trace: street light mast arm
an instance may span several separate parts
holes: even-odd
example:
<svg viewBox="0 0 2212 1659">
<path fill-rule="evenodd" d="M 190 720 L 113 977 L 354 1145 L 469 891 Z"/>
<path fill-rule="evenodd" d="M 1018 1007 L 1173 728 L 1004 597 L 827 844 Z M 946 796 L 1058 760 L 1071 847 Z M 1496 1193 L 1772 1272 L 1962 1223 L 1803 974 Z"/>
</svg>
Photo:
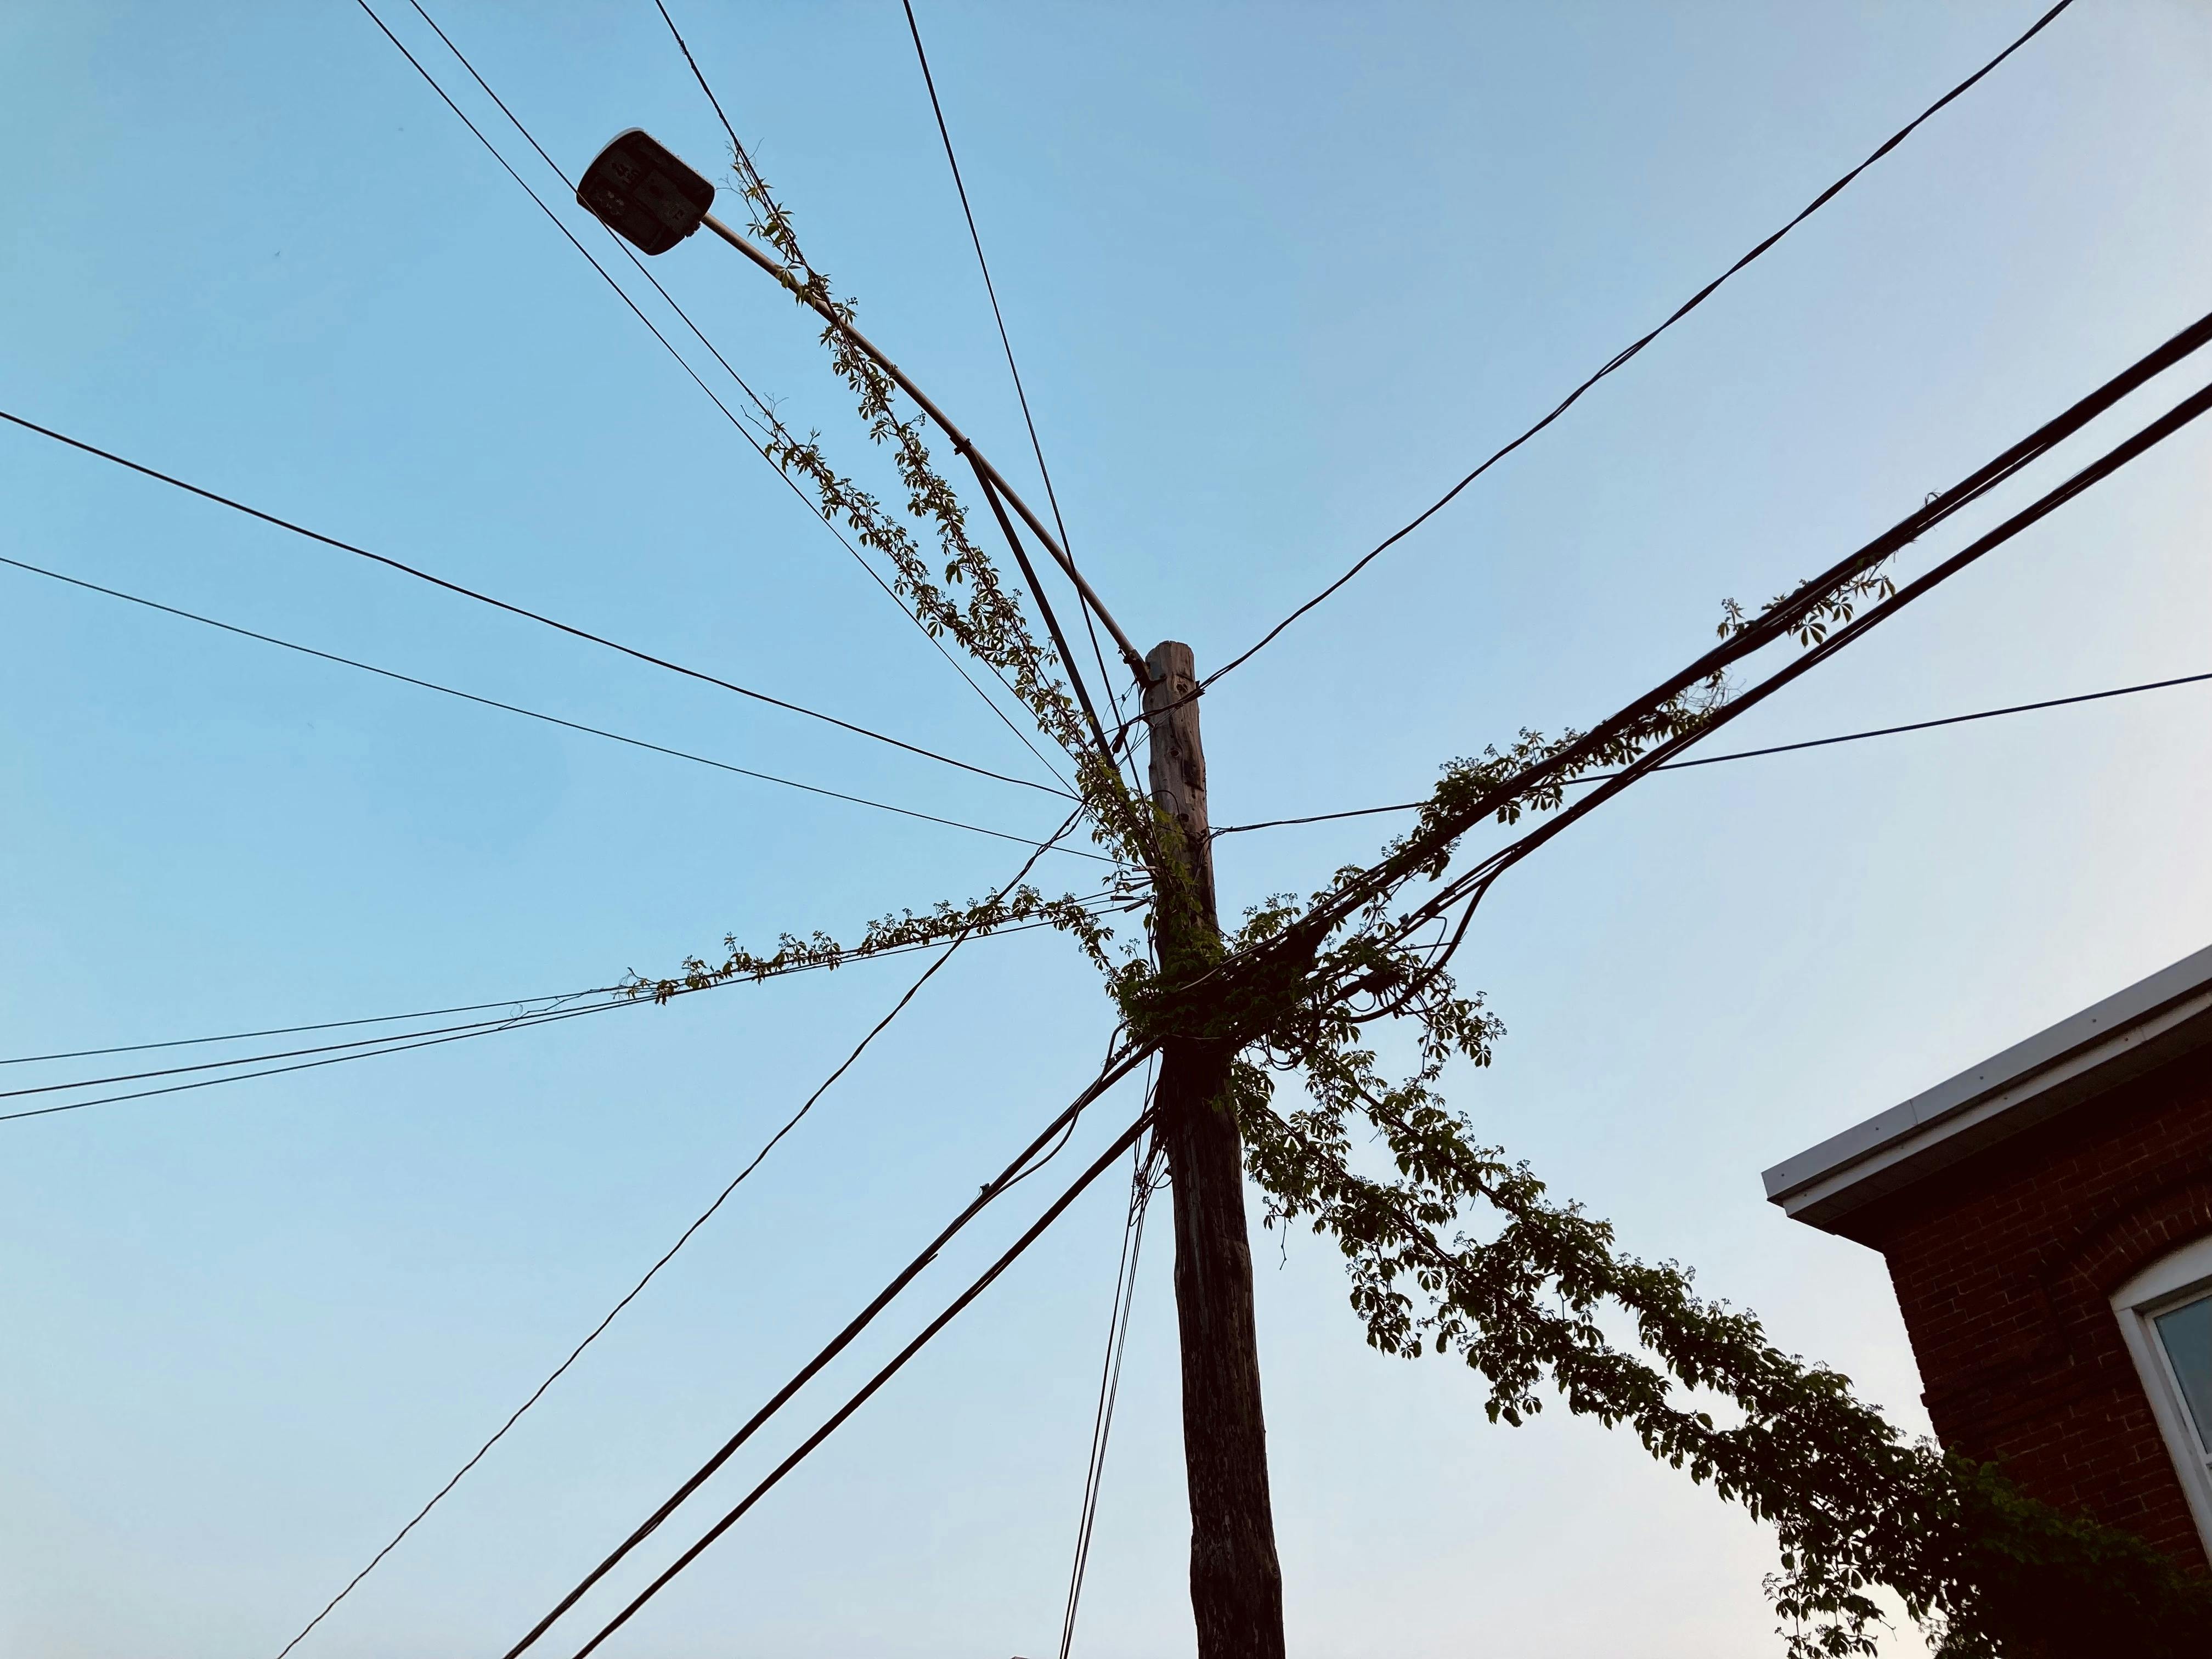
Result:
<svg viewBox="0 0 2212 1659">
<path fill-rule="evenodd" d="M 784 264 L 708 212 L 700 222 L 817 312 L 828 323 L 892 379 L 952 442 L 955 451 L 969 461 L 1039 539 L 1073 584 L 1084 601 L 1107 629 L 1140 686 L 1151 681 L 1144 658 L 1075 565 L 1070 556 L 999 470 L 926 393 L 903 371 L 808 284 L 801 283 Z"/>
</svg>

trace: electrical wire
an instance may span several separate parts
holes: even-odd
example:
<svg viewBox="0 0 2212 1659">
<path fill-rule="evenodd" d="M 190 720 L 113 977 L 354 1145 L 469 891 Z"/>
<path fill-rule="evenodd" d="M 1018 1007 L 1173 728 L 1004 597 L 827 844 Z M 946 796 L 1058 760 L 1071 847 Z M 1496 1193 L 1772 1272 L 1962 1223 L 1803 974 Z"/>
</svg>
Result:
<svg viewBox="0 0 2212 1659">
<path fill-rule="evenodd" d="M 272 1060 L 374 1048 L 412 1038 L 424 1038 L 457 1032 L 486 1032 L 528 1024 L 557 1011 L 550 1009 L 505 1017 L 422 1029 L 387 1036 L 376 1036 L 214 1060 L 201 1061 L 135 1072 L 0 1090 L 0 1099 L 13 1099 L 151 1079 L 228 1069 Z"/>
<path fill-rule="evenodd" d="M 708 387 L 666 336 L 640 311 L 599 260 L 584 249 L 546 203 L 518 176 L 481 131 L 462 116 L 465 124 L 544 214 L 704 393 L 747 445 L 852 558 L 1001 722 L 1066 789 L 1073 788 L 1053 764 L 907 605 L 832 520 L 773 459 L 744 421 Z M 764 427 L 772 431 L 776 422 L 773 410 L 621 236 L 602 223 L 602 230 L 717 362 L 752 404 Z M 573 193 L 575 186 L 563 170 L 419 0 L 409 3 L 555 176 Z M 458 116 L 461 112 L 420 60 L 401 46 L 402 54 Z M 1018 696 L 994 665 L 985 664 L 1010 695 Z M 371 16 L 383 28 L 381 18 L 364 3 Z M 384 28 L 386 38 L 400 46 L 387 27 Z"/>
<path fill-rule="evenodd" d="M 477 1037 L 560 1023 L 635 1005 L 614 1002 L 492 1023 L 447 1036 L 410 1041 L 396 1036 L 385 1046 L 222 1076 L 0 1114 L 0 1123 L 77 1111 L 88 1108 L 198 1090 L 264 1077 L 289 1073 L 469 1040 Z"/>
<path fill-rule="evenodd" d="M 406 1032 L 288 1052 L 295 1054 L 315 1054 L 344 1049 L 336 1058 L 302 1065 L 273 1066 L 261 1071 L 238 1072 L 185 1085 L 136 1091 L 0 1116 L 0 1121 L 52 1115 L 88 1107 L 184 1091 L 434 1046 L 476 1036 L 485 1036 L 642 1004 L 653 999 L 628 993 L 627 988 L 609 988 L 625 994 L 580 1009 L 552 1008 L 520 1012 L 512 1017 L 470 1023 L 465 1025 Z M 762 977 L 781 977 L 864 961 L 872 961 L 933 948 L 935 941 L 921 941 L 827 962 L 797 963 Z M 9 1064 L 132 1051 L 137 1049 L 239 1040 L 236 1035 L 190 1039 L 173 1043 L 129 1045 L 116 1048 L 82 1051 L 76 1055 L 27 1056 L 0 1062 Z M 136 1079 L 248 1066 L 285 1056 L 280 1054 L 267 1054 L 130 1075 Z M 64 1084 L 4 1091 L 3 1097 L 89 1087 L 125 1079 L 81 1079 Z M 1133 902 L 1103 903 L 1105 894 L 1079 901 L 1095 915 L 1135 908 Z M 1012 923 L 990 931 L 994 937 L 1054 927 L 1050 919 Z M 681 987 L 667 994 L 670 998 L 722 988 L 719 984 Z M 436 1030 L 459 1032 L 458 1036 L 438 1036 Z M 419 1016 L 386 1016 L 382 1019 L 404 1019 Z M 331 1029 L 310 1026 L 291 1030 Z M 335 1022 L 338 1025 L 370 1022 Z M 742 982 L 756 982 L 748 975 Z"/>
<path fill-rule="evenodd" d="M 1672 771 L 1903 734 L 2212 681 L 2211 672 L 1894 726 L 1667 763 L 1651 769 L 1655 771 Z M 1212 832 L 1216 836 L 1419 810 L 1431 803 L 1421 800 L 1218 828 Z M 1566 781 L 1569 787 L 1591 785 L 1619 775 L 1614 771 L 1584 775 Z"/>
<path fill-rule="evenodd" d="M 1093 611 L 1114 629 L 1115 624 L 1077 570 L 1062 534 L 1056 543 L 1004 478 L 950 422 L 941 410 L 853 326 L 848 311 L 830 304 L 809 287 L 800 285 L 793 291 L 834 329 L 899 385 L 967 458 L 985 485 L 1003 494 L 1054 556 L 1076 588 L 1087 620 Z M 722 106 L 662 0 L 654 3 L 696 82 L 712 106 L 729 140 L 734 163 L 750 181 L 749 190 L 765 197 L 765 185 Z M 1060 659 L 1081 699 L 1089 705 L 1078 662 L 1063 648 Z M 736 244 L 772 272 L 788 277 L 769 257 L 738 238 Z M 1049 605 L 1043 588 L 1031 579 L 1030 594 L 1049 623 Z M 1144 672 L 1141 659 L 1117 631 L 1133 670 L 1141 678 Z"/>
<path fill-rule="evenodd" d="M 1245 954 L 1255 957 L 1294 947 L 1370 902 L 1401 875 L 1418 868 L 1484 818 L 1553 779 L 1564 777 L 1697 686 L 1718 684 L 1733 665 L 1804 629 L 1815 613 L 1847 584 L 1870 576 L 1918 538 L 2015 476 L 2125 398 L 2212 343 L 2212 313 L 2205 314 L 2158 345 L 1947 489 L 1932 495 L 1903 519 L 1723 635 L 1723 641 L 1559 750 L 1448 811 L 1381 862 L 1340 885 L 1296 927 Z M 2194 398 L 2087 468 L 2028 511 L 2043 514 L 2126 462 L 2196 416 Z M 1725 703 L 1695 734 L 1708 733 L 1859 632 L 1871 617 L 1886 616 L 1897 607 L 1893 599 L 1833 632 L 1760 691 Z M 1620 778 L 1638 777 L 1684 746 L 1673 741 L 1647 752 Z M 1570 810 L 1570 819 L 1618 790 L 1614 779 Z M 1206 971 L 1197 983 L 1224 970 L 1225 963 Z"/>
<path fill-rule="evenodd" d="M 1072 554 L 1072 545 L 1010 339 L 956 153 L 910 0 L 902 1 L 933 112 L 969 234 L 1004 354 L 1061 545 Z M 1089 606 L 1079 604 L 1103 686 L 1111 690 L 1115 678 L 1106 664 Z"/>
<path fill-rule="evenodd" d="M 2059 0 L 2002 52 L 1917 115 L 1786 222 L 1677 307 L 1665 319 L 1614 355 L 1538 421 L 1490 455 L 1417 516 L 1384 538 L 1328 586 L 1296 609 L 1250 647 L 1206 678 L 1200 690 L 1245 663 L 1294 623 L 1348 584 L 1385 551 L 1431 519 L 1483 474 L 1555 422 L 1599 382 L 1625 366 L 1652 343 L 1700 306 L 1735 276 L 1764 255 L 1796 228 L 1900 144 L 1924 123 L 1972 88 L 2047 27 L 2073 3 Z"/>
<path fill-rule="evenodd" d="M 565 1595 L 504 1656 L 514 1659 L 536 1643 L 550 1627 L 674 1513 L 808 1382 L 842 1352 L 937 1257 L 957 1234 L 1000 1196 L 1048 1164 L 1064 1148 L 1083 1112 L 1148 1056 L 1144 1048 L 1110 1052 L 1099 1074 L 992 1180 L 854 1317 L 634 1531 Z"/>
<path fill-rule="evenodd" d="M 1696 742 L 1774 694 L 1907 605 L 2212 410 L 2212 384 L 2208 384 L 2016 514 L 1896 592 L 1893 598 L 1844 623 L 1758 685 L 1721 706 L 1700 726 L 1661 743 L 1544 824 L 1448 883 L 1399 921 L 1400 933 L 1437 919 L 1465 901 L 1465 909 L 1443 954 L 1430 963 L 1426 972 L 1439 972 L 1464 937 L 1478 904 L 1500 875 L 1590 811 Z"/>
<path fill-rule="evenodd" d="M 619 988 L 599 987 L 569 993 L 459 1006 L 397 1014 L 270 1028 L 181 1039 L 142 1042 L 71 1051 L 0 1058 L 0 1066 L 20 1065 L 192 1046 L 399 1022 L 498 1008 L 514 1008 L 520 1013 L 536 1003 L 566 1003 L 586 996 L 605 994 Z"/>
<path fill-rule="evenodd" d="M 644 663 L 836 727 L 849 732 L 981 776 L 1057 796 L 1066 793 L 1057 787 L 977 766 L 657 655 L 439 576 L 422 568 L 310 528 L 2 409 L 0 420 L 302 538 L 381 565 L 453 593 L 527 620 Z"/>
<path fill-rule="evenodd" d="M 1066 1211 L 1088 1187 L 1139 1139 L 1150 1125 L 1149 1114 L 1141 1115 L 1112 1143 L 990 1267 L 799 1446 L 576 1651 L 574 1659 L 586 1659 L 691 1564 L 845 1422 L 939 1334 L 977 1298 Z M 507 1658 L 522 1650 L 519 1645 Z"/>
<path fill-rule="evenodd" d="M 1024 845 L 1033 844 L 1034 837 L 992 829 L 773 775 L 516 705 L 291 641 L 0 555 L 0 564 L 236 635 L 484 707 L 639 749 L 781 787 Z M 1063 846 L 1055 852 L 1111 864 L 1110 857 Z"/>
<path fill-rule="evenodd" d="M 961 930 L 807 1098 L 569 1353 L 422 1507 L 280 1650 L 275 1659 L 284 1658 L 386 1559 L 539 1400 L 719 1210 L 864 1053 L 975 933 L 973 922 Z M 1079 819 L 1079 807 L 1047 841 L 1039 844 L 1013 876 L 994 896 L 994 903 L 1015 890 L 1051 845 L 1067 834 Z"/>
<path fill-rule="evenodd" d="M 1069 1659 L 1095 1523 L 1107 1449 L 1111 1432 L 1129 1328 L 1149 1202 L 1154 1188 L 1151 1158 L 1141 1146 L 1133 1147 L 1131 1195 L 1122 1238 L 1091 1446 L 1086 1463 L 1086 1477 L 1059 1650 L 1059 1659 Z"/>
</svg>

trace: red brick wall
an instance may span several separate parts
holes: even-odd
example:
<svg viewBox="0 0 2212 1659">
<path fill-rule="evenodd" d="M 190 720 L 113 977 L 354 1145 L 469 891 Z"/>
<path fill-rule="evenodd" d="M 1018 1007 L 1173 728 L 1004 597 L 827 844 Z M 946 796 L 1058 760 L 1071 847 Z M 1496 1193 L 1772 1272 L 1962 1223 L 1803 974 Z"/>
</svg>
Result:
<svg viewBox="0 0 2212 1659">
<path fill-rule="evenodd" d="M 2110 1304 L 2109 1296 L 2137 1271 L 2182 1244 L 2212 1232 L 2212 1054 L 2193 1055 L 2088 1103 L 1847 1218 L 1842 1230 L 1885 1254 L 1926 1389 L 1923 1396 L 1939 1437 L 1948 1448 L 2002 1464 L 2029 1494 L 2128 1528 L 2186 1561 L 2205 1559 L 2179 1483 Z"/>
</svg>

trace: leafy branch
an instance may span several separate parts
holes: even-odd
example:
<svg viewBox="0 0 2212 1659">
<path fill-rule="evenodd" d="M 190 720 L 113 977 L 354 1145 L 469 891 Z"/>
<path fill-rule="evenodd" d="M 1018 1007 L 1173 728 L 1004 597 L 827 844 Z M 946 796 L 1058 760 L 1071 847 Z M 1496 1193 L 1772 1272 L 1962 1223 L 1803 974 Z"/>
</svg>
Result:
<svg viewBox="0 0 2212 1659">
<path fill-rule="evenodd" d="M 1109 951 L 1110 931 L 1084 902 L 1020 885 L 978 902 L 884 916 L 854 945 L 787 934 L 765 956 L 726 939 L 721 960 L 688 959 L 678 976 L 633 981 L 632 994 L 655 997 L 1023 924 L 1068 932 L 1102 973 L 1135 1042 L 1200 1041 L 1234 1053 L 1224 1104 L 1237 1114 L 1267 1226 L 1306 1224 L 1339 1246 L 1369 1343 L 1389 1355 L 1456 1354 L 1483 1380 L 1490 1419 L 1519 1425 L 1556 1397 L 1571 1412 L 1631 1430 L 1647 1450 L 1775 1528 L 1782 1569 L 1766 1585 L 1794 1659 L 1873 1655 L 1886 1586 L 1953 1659 L 2065 1652 L 2068 1631 L 2151 1659 L 2196 1652 L 2212 1614 L 2212 1591 L 2130 1534 L 2032 1502 L 1992 1470 L 1906 1440 L 1833 1370 L 1777 1350 L 1753 1315 L 1700 1297 L 1687 1269 L 1620 1253 L 1610 1224 L 1553 1199 L 1528 1168 L 1486 1144 L 1438 1091 L 1448 1063 L 1486 1066 L 1504 1029 L 1480 999 L 1457 991 L 1448 965 L 1479 902 L 1501 872 L 1563 826 L 1729 716 L 1741 705 L 1730 667 L 1788 637 L 1816 655 L 1859 611 L 1897 596 L 1885 568 L 1899 544 L 1941 516 L 1935 503 L 1895 532 L 1759 610 L 1724 603 L 1719 646 L 1648 696 L 1584 732 L 1533 732 L 1448 764 L 1415 824 L 1370 865 L 1346 866 L 1306 900 L 1281 895 L 1253 909 L 1231 939 L 1174 927 L 1179 953 L 1157 965 Z M 894 568 L 896 592 L 933 635 L 948 635 L 1005 678 L 1044 732 L 1078 760 L 1079 791 L 1095 836 L 1135 870 L 1150 868 L 1155 908 L 1195 902 L 1180 860 L 1157 855 L 1181 831 L 1130 792 L 1086 732 L 1055 653 L 1039 644 L 932 459 L 919 416 L 901 416 L 892 381 L 846 332 L 854 309 L 805 258 L 791 220 L 740 147 L 733 156 L 756 233 L 781 256 L 793 297 L 830 319 L 820 337 L 874 444 L 889 449 L 912 518 L 934 542 L 934 565 L 904 521 L 768 411 L 769 456 Z M 1363 1035 L 1385 1019 L 1413 1035 L 1413 1071 L 1390 1081 Z M 1514 826 L 1533 814 L 1546 823 L 1454 874 L 1466 838 L 1486 822 Z M 1274 1085 L 1296 1077 L 1305 1103 L 1279 1109 Z M 1388 1168 L 1364 1172 L 1358 1146 L 1372 1136 Z M 1633 1326 L 1632 1344 L 1607 1334 L 1608 1310 Z M 1607 781 L 1569 805 L 1567 790 L 1601 772 Z"/>
</svg>

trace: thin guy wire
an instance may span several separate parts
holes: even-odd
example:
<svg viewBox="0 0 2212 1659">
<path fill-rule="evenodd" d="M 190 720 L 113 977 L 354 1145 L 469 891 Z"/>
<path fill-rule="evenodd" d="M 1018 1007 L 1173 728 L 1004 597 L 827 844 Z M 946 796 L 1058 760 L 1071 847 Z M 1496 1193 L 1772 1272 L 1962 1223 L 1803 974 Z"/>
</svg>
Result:
<svg viewBox="0 0 2212 1659">
<path fill-rule="evenodd" d="M 914 622 L 928 641 L 1002 723 L 1065 788 L 1073 788 L 1062 775 L 912 611 L 826 514 L 770 456 L 744 421 L 707 387 L 665 335 L 647 324 L 654 337 L 702 389 L 752 451 L 764 462 L 814 519 L 823 526 L 908 620 Z M 602 223 L 601 228 L 750 401 L 764 422 L 774 423 L 774 412 L 620 235 Z M 574 187 L 565 172 L 477 70 L 471 61 L 417 0 L 409 0 L 411 6 L 554 174 L 573 192 Z M 620 294 L 622 290 L 598 260 L 577 246 L 596 271 Z M 1016 695 L 994 665 L 986 665 L 1011 695 Z M 550 217 L 551 210 L 525 185 L 524 189 Z M 428 79 L 428 70 L 410 58 Z"/>
<path fill-rule="evenodd" d="M 1682 769 L 1922 731 L 2211 681 L 2212 672 L 1899 725 L 1680 761 L 1668 761 L 1651 769 L 1654 772 Z M 1216 836 L 1417 810 L 1431 803 L 1424 800 L 1218 828 L 1212 832 Z M 1594 784 L 1619 775 L 1602 771 L 1568 781 L 1570 787 Z"/>
<path fill-rule="evenodd" d="M 519 706 L 290 641 L 2 556 L 0 564 L 286 650 L 566 729 L 763 781 L 1021 844 L 1034 844 L 1032 836 L 1001 831 L 772 775 Z M 1058 848 L 1058 853 L 1110 863 L 1113 860 L 1073 848 Z"/>
<path fill-rule="evenodd" d="M 921 989 L 973 934 L 973 924 L 963 929 L 915 981 L 836 1067 L 572 1351 L 461 1467 L 275 1656 L 285 1658 L 400 1543 L 520 1420 L 705 1224 L 856 1061 L 879 1035 L 901 1014 Z M 1052 837 L 1040 845 L 994 897 L 1001 898 L 1018 885 L 1050 845 L 1073 829 L 1079 814 L 1071 814 Z"/>
<path fill-rule="evenodd" d="M 1484 473 L 1552 424 L 1600 381 L 1614 373 L 1708 299 L 1729 279 L 1765 254 L 1798 226 L 1902 143 L 1923 123 L 1972 88 L 2067 9 L 2073 0 L 2059 0 L 2025 32 L 1984 66 L 1954 87 L 1884 142 L 1865 159 L 1823 191 L 1782 227 L 1762 240 L 1670 313 L 1666 319 L 1622 349 L 1580 384 L 1543 417 L 1489 456 L 1408 523 L 1389 535 L 1318 594 L 1304 603 L 1253 645 L 1205 679 L 1207 687 L 1250 659 L 1298 620 L 1346 586 L 1385 551 L 1430 520 Z"/>
<path fill-rule="evenodd" d="M 963 179 L 910 0 L 902 0 L 931 106 L 975 251 L 1009 371 L 1061 544 L 1073 556 L 1072 545 L 1018 366 Z M 1106 665 L 1089 605 L 1079 604 L 1103 684 L 1110 690 L 1115 678 Z"/>
</svg>

